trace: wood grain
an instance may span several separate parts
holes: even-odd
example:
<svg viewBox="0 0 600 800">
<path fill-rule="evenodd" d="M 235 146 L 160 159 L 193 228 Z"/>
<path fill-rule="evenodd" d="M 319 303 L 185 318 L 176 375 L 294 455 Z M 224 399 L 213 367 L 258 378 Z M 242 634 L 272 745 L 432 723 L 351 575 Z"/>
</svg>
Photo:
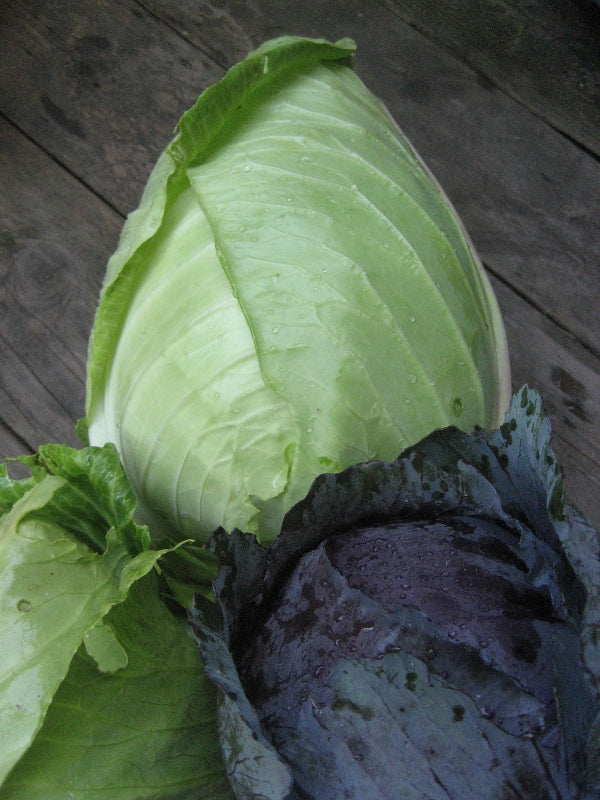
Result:
<svg viewBox="0 0 600 800">
<path fill-rule="evenodd" d="M 600 14 L 592 2 L 568 0 L 551 0 L 541 3 L 524 0 L 490 0 L 466 3 L 459 0 L 440 2 L 436 0 L 384 0 L 386 6 L 400 18 L 446 49 L 547 123 L 598 156 L 600 151 Z"/>
<path fill-rule="evenodd" d="M 76 444 L 73 425 L 84 412 L 85 384 L 85 366 L 89 334 L 107 258 L 115 246 L 123 219 L 38 147 L 0 120 L 0 172 L 2 183 L 0 194 L 0 391 L 0 416 L 17 437 L 33 449 L 46 440 Z"/>
<path fill-rule="evenodd" d="M 515 391 L 526 383 L 542 394 L 545 411 L 551 419 L 554 449 L 565 474 L 568 496 L 593 523 L 600 526 L 600 508 L 598 502 L 600 492 L 600 361 L 569 334 L 561 330 L 549 319 L 499 281 L 493 279 L 493 286 L 503 314 L 511 356 L 513 387 Z"/>
<path fill-rule="evenodd" d="M 195 100 L 202 89 L 222 76 L 223 69 L 135 3 L 112 0 L 5 0 L 0 6 L 0 92 L 3 114 L 121 213 L 127 213 L 137 205 L 146 179 L 159 154 L 172 136 L 177 119 Z"/>
</svg>

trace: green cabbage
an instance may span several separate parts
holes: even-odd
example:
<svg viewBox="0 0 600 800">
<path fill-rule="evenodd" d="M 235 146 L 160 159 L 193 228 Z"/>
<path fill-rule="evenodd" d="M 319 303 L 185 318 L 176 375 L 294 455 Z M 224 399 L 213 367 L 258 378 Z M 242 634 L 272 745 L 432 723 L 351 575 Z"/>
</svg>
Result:
<svg viewBox="0 0 600 800">
<path fill-rule="evenodd" d="M 177 135 L 158 160 L 138 209 L 129 218 L 108 269 L 90 343 L 86 419 L 90 444 L 115 443 L 139 500 L 141 517 L 158 536 L 172 530 L 202 540 L 219 525 L 253 531 L 265 543 L 278 533 L 284 512 L 302 498 L 317 475 L 373 458 L 390 459 L 434 429 L 455 423 L 465 430 L 477 424 L 493 427 L 501 421 L 509 397 L 509 372 L 504 332 L 495 298 L 481 266 L 450 203 L 386 111 L 350 68 L 353 42 L 331 43 L 287 37 L 266 43 L 205 92 L 180 121 Z"/>
</svg>

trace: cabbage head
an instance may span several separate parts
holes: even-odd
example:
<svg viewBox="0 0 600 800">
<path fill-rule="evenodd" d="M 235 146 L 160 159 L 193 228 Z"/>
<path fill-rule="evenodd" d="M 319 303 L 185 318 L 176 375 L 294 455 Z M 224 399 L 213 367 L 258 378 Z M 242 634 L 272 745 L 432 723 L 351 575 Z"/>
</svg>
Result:
<svg viewBox="0 0 600 800">
<path fill-rule="evenodd" d="M 504 331 L 494 295 L 459 220 L 440 188 L 384 108 L 350 68 L 354 44 L 284 37 L 264 44 L 204 92 L 179 123 L 175 138 L 161 155 L 149 179 L 139 208 L 128 217 L 118 248 L 109 263 L 90 342 L 86 418 L 90 444 L 115 443 L 138 499 L 142 518 L 156 534 L 171 531 L 203 541 L 218 525 L 252 532 L 264 543 L 278 534 L 284 512 L 303 497 L 316 476 L 375 458 L 390 459 L 434 429 L 454 424 L 468 430 L 476 424 L 493 427 L 501 422 L 509 397 L 509 374 Z"/>
<path fill-rule="evenodd" d="M 217 609 L 199 596 L 189 616 L 209 675 L 218 688 L 219 732 L 226 771 L 236 798 L 270 800 L 400 800 L 596 800 L 600 795 L 600 645 L 597 626 L 600 603 L 600 536 L 565 499 L 562 473 L 550 446 L 550 426 L 537 393 L 525 386 L 514 398 L 504 423 L 496 430 L 464 433 L 452 427 L 434 432 L 390 463 L 373 461 L 317 478 L 306 497 L 285 515 L 279 537 L 268 547 L 261 547 L 250 533 L 217 531 L 209 542 L 221 565 L 214 583 Z"/>
</svg>

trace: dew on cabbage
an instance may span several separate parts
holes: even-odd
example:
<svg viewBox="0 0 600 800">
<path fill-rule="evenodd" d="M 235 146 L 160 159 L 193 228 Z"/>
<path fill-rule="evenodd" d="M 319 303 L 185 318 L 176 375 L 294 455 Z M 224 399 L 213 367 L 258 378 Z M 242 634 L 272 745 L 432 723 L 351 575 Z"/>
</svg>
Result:
<svg viewBox="0 0 600 800">
<path fill-rule="evenodd" d="M 281 535 L 265 550 L 250 533 L 217 531 L 210 545 L 222 563 L 214 585 L 218 612 L 212 623 L 199 605 L 190 616 L 208 674 L 220 690 L 223 756 L 237 798 L 287 799 L 452 800 L 589 800 L 600 797 L 600 714 L 597 625 L 600 590 L 600 535 L 565 501 L 561 470 L 550 448 L 550 428 L 537 395 L 526 386 L 513 399 L 505 424 L 498 430 L 465 434 L 453 428 L 437 431 L 391 463 L 372 461 L 317 478 L 306 498 L 286 515 Z"/>
<path fill-rule="evenodd" d="M 493 521 L 465 517 L 433 522 L 411 522 L 364 528 L 332 537 L 301 558 L 243 656 L 240 664 L 243 684 L 274 744 L 281 746 L 290 730 L 295 728 L 300 707 L 308 698 L 316 705 L 332 702 L 328 679 L 340 659 L 381 659 L 386 653 L 399 651 L 412 654 L 450 683 L 467 684 L 469 671 L 488 666 L 512 681 L 539 702 L 539 713 L 532 718 L 530 730 L 519 729 L 519 734 L 531 736 L 549 728 L 556 720 L 552 684 L 552 635 L 554 627 L 565 625 L 557 616 L 549 596 L 533 586 L 519 552 L 517 536 Z M 499 714 L 489 699 L 481 708 L 489 718 Z M 460 674 L 449 674 L 452 663 L 467 660 Z"/>
</svg>

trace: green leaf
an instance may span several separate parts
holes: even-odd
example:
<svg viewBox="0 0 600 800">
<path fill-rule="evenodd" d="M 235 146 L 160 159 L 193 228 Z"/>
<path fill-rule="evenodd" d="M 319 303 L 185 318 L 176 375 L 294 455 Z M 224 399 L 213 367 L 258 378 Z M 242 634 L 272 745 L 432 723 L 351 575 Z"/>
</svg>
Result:
<svg viewBox="0 0 600 800">
<path fill-rule="evenodd" d="M 48 708 L 85 636 L 99 624 L 114 605 L 124 601 L 132 584 L 148 573 L 161 555 L 161 551 L 137 550 L 147 544 L 147 531 L 131 520 L 135 503 L 113 447 L 87 449 L 82 451 L 60 446 L 43 447 L 36 456 L 21 459 L 32 469 L 32 477 L 19 482 L 6 481 L 0 490 L 7 511 L 0 519 L 0 665 L 0 729 L 12 732 L 0 740 L 0 783 L 28 748 L 41 727 Z"/>
<path fill-rule="evenodd" d="M 86 632 L 83 639 L 86 651 L 96 662 L 99 669 L 103 672 L 114 672 L 125 667 L 128 660 L 126 652 L 120 644 L 111 626 L 104 621 L 102 621 Z"/>
<path fill-rule="evenodd" d="M 233 800 L 222 764 L 215 722 L 215 692 L 206 680 L 197 650 L 187 631 L 185 620 L 175 618 L 159 599 L 157 575 L 149 574 L 132 586 L 126 601 L 112 609 L 104 619 L 128 659 L 126 665 L 111 674 L 101 672 L 93 659 L 80 647 L 64 680 L 55 695 L 41 729 L 29 750 L 13 770 L 2 787 L 2 800 L 134 800 Z"/>
</svg>

